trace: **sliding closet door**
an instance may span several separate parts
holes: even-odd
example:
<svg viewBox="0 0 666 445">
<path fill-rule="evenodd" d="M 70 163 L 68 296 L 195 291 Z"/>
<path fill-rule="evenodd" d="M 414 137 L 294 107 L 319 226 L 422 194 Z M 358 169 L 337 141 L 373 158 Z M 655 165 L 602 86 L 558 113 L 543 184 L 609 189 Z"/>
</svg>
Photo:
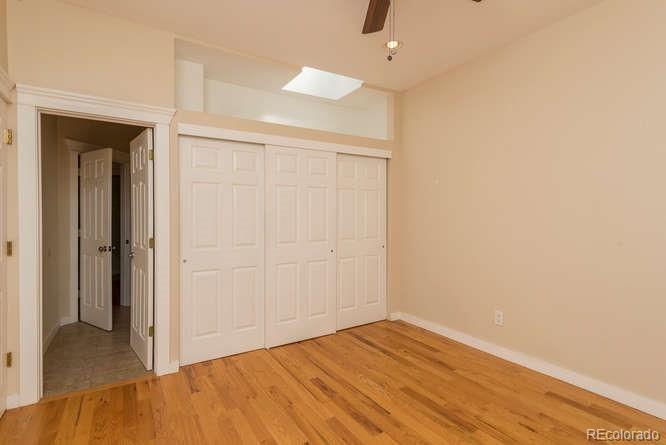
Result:
<svg viewBox="0 0 666 445">
<path fill-rule="evenodd" d="M 337 167 L 338 245 L 338 300 L 337 329 L 343 329 L 385 319 L 387 314 L 386 285 L 386 159 L 344 155 L 338 155 Z"/>
<path fill-rule="evenodd" d="M 180 141 L 181 161 L 181 363 L 187 364 L 264 347 L 264 147 L 251 144 L 183 137 Z"/>
<path fill-rule="evenodd" d="M 266 151 L 266 319 L 266 346 L 270 347 L 332 333 L 336 330 L 336 263 L 335 259 L 336 237 L 336 208 L 335 189 L 336 153 L 267 146 Z"/>
</svg>

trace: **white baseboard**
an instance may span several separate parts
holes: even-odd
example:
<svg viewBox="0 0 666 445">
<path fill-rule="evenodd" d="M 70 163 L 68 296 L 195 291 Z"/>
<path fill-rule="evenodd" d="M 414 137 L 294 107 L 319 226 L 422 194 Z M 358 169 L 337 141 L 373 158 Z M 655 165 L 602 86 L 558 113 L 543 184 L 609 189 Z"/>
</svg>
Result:
<svg viewBox="0 0 666 445">
<path fill-rule="evenodd" d="M 78 318 L 74 318 L 70 316 L 64 316 L 66 317 L 62 317 L 60 321 L 60 326 L 64 326 L 65 325 L 74 323 L 78 322 Z"/>
<path fill-rule="evenodd" d="M 167 365 L 159 369 L 155 368 L 155 374 L 158 376 L 175 373 L 179 372 L 180 362 L 177 360 L 171 362 Z"/>
<path fill-rule="evenodd" d="M 8 395 L 6 398 L 6 408 L 9 409 L 13 409 L 22 406 L 20 402 L 20 398 L 19 394 L 15 393 L 15 394 Z"/>
<path fill-rule="evenodd" d="M 631 391 L 558 366 L 541 359 L 516 351 L 495 344 L 421 318 L 406 313 L 394 312 L 389 315 L 389 320 L 401 320 L 438 334 L 501 358 L 590 391 L 660 418 L 666 420 L 666 403 L 655 400 L 635 393 Z"/>
<path fill-rule="evenodd" d="M 53 339 L 57 333 L 61 325 L 58 321 L 44 337 L 43 340 L 43 345 L 42 354 L 45 354 L 47 350 Z"/>
<path fill-rule="evenodd" d="M 388 317 L 389 320 L 392 321 L 400 320 L 402 317 L 402 313 L 400 312 L 391 312 Z"/>
</svg>

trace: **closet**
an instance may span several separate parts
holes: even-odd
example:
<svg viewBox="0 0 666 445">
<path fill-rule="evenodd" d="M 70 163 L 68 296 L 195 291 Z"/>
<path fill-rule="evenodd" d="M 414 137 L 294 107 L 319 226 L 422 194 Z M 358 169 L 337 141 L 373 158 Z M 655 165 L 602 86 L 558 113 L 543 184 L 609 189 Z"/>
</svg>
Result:
<svg viewBox="0 0 666 445">
<path fill-rule="evenodd" d="M 266 183 L 266 346 L 270 347 L 332 333 L 336 331 L 336 253 L 336 153 L 266 146 Z"/>
<path fill-rule="evenodd" d="M 181 137 L 180 142 L 181 162 L 181 363 L 186 364 L 260 348 L 264 345 L 264 147 L 260 145 L 196 138 Z"/>
<path fill-rule="evenodd" d="M 181 286 L 181 365 L 266 347 L 272 347 L 333 333 L 337 330 L 386 319 L 386 159 L 337 153 L 330 150 L 319 150 L 186 136 L 180 136 Z"/>
</svg>

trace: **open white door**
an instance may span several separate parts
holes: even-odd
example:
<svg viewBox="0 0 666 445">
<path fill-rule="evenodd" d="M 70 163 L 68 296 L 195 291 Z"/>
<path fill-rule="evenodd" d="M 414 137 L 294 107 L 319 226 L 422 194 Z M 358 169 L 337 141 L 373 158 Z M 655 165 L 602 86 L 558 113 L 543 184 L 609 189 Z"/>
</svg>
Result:
<svg viewBox="0 0 666 445">
<path fill-rule="evenodd" d="M 4 143 L 0 141 L 0 358 L 4 359 L 6 352 L 6 333 L 7 329 L 6 318 L 6 290 L 5 277 L 6 265 L 5 258 L 7 253 L 5 249 L 5 227 L 4 223 L 6 215 L 5 210 L 5 148 Z M 0 418 L 6 410 L 6 368 L 0 364 Z M 3 120 L 0 116 L 0 128 L 3 128 Z"/>
<path fill-rule="evenodd" d="M 153 147 L 153 140 L 152 129 L 146 129 L 130 143 L 131 221 L 131 250 L 129 254 L 131 261 L 131 302 L 130 343 L 132 348 L 147 369 L 152 369 L 153 365 L 153 260 L 153 164 L 150 159 Z"/>
<path fill-rule="evenodd" d="M 81 221 L 80 250 L 80 316 L 82 321 L 106 330 L 112 330 L 111 257 L 112 242 L 111 213 L 112 150 L 108 148 L 81 154 L 80 217 Z"/>
</svg>

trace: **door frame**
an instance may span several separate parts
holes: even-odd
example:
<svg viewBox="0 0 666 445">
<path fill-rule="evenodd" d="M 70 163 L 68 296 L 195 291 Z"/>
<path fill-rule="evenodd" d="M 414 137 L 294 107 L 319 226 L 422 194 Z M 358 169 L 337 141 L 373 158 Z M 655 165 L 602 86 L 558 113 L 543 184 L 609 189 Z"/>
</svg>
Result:
<svg viewBox="0 0 666 445">
<path fill-rule="evenodd" d="M 170 134 L 169 127 L 176 110 L 26 85 L 16 84 L 17 122 L 18 235 L 21 242 L 17 253 L 19 270 L 18 290 L 19 296 L 19 384 L 17 397 L 18 407 L 38 402 L 42 395 L 42 314 L 41 301 L 42 285 L 41 218 L 40 115 L 44 113 L 150 127 L 154 129 L 154 227 L 155 249 L 159 254 L 155 255 L 154 294 L 155 322 L 154 370 L 158 376 L 178 371 L 178 360 L 172 361 L 170 355 L 170 210 Z"/>
</svg>

